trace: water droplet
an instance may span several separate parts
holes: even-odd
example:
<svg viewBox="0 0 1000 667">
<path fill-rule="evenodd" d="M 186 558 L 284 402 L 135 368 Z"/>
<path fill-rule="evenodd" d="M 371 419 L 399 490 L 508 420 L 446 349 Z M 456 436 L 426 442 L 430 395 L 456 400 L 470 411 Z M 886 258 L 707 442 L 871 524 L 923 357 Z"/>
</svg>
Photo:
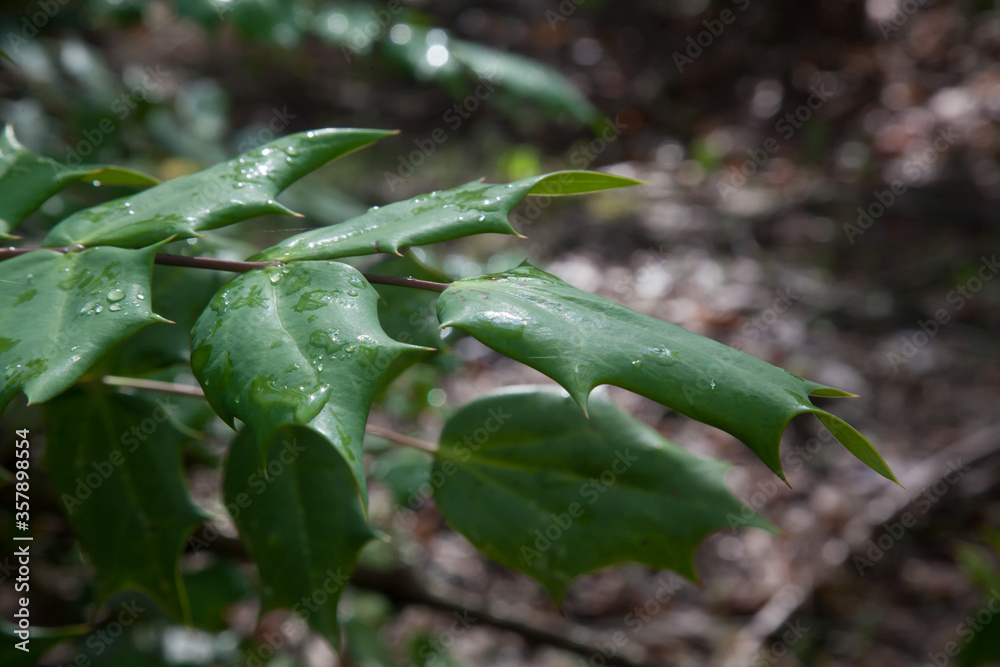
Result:
<svg viewBox="0 0 1000 667">
<path fill-rule="evenodd" d="M 116 312 L 122 310 L 122 306 L 119 304 L 113 304 L 109 306 L 109 311 Z"/>
<path fill-rule="evenodd" d="M 637 369 L 638 370 L 642 370 L 643 366 L 643 361 L 638 359 L 632 362 L 633 367 Z"/>
<path fill-rule="evenodd" d="M 97 313 L 101 313 L 103 310 L 103 306 L 99 305 L 98 305 L 94 308 L 94 312 Z"/>
<path fill-rule="evenodd" d="M 669 349 L 664 346 L 660 346 L 652 348 L 647 348 L 644 352 L 644 356 L 648 359 L 658 364 L 665 366 L 671 366 L 677 363 L 677 359 Z"/>
<path fill-rule="evenodd" d="M 486 217 L 485 215 L 481 215 L 478 217 L 478 221 L 481 222 L 485 221 Z"/>
<path fill-rule="evenodd" d="M 270 277 L 269 279 L 272 284 L 277 284 L 280 280 L 281 276 L 277 273 L 273 273 Z"/>
<path fill-rule="evenodd" d="M 144 300 L 145 298 L 146 297 L 142 294 L 137 294 L 136 297 L 140 300 Z"/>
<path fill-rule="evenodd" d="M 358 291 L 351 289 L 353 290 L 348 290 L 347 293 L 349 296 L 354 297 L 358 296 Z"/>
<path fill-rule="evenodd" d="M 244 187 L 245 185 L 245 183 L 241 181 L 237 181 L 234 185 L 235 188 L 239 189 Z"/>
<path fill-rule="evenodd" d="M 710 383 L 711 388 L 713 389 L 716 387 L 716 383 L 714 379 L 712 379 Z"/>
<path fill-rule="evenodd" d="M 266 157 L 266 156 L 270 155 L 273 151 L 274 150 L 270 148 L 266 148 L 261 150 L 261 155 Z"/>
<path fill-rule="evenodd" d="M 323 364 L 318 364 L 317 367 L 316 366 L 318 372 L 322 372 L 324 369 L 324 368 Z"/>
<path fill-rule="evenodd" d="M 113 289 L 108 293 L 107 297 L 108 301 L 112 302 L 116 302 L 120 301 L 125 298 L 125 292 L 119 289 Z"/>
<path fill-rule="evenodd" d="M 286 154 L 290 156 L 294 156 L 298 154 L 298 152 L 297 148 L 293 145 L 289 145 L 285 150 Z"/>
</svg>

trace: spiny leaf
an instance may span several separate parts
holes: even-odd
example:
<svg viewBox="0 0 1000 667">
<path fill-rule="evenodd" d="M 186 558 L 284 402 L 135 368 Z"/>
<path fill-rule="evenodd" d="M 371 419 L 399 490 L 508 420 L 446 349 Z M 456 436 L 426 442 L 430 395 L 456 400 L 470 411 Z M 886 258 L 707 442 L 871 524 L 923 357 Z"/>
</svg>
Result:
<svg viewBox="0 0 1000 667">
<path fill-rule="evenodd" d="M 433 477 L 444 481 L 436 485 L 435 500 L 448 522 L 488 556 L 541 582 L 558 601 L 574 577 L 619 563 L 633 561 L 676 571 L 690 579 L 696 579 L 693 558 L 698 545 L 710 534 L 727 527 L 737 517 L 739 524 L 771 529 L 771 525 L 742 506 L 726 489 L 723 476 L 728 465 L 684 451 L 605 400 L 591 400 L 589 420 L 563 391 L 550 387 L 518 387 L 478 399 L 463 407 L 446 422 L 435 458 Z"/>
<path fill-rule="evenodd" d="M 47 401 L 77 381 L 97 359 L 114 345 L 152 322 L 164 321 L 150 311 L 150 278 L 153 261 L 158 245 L 138 250 L 102 247 L 71 253 L 40 250 L 0 262 L 0 363 L 5 369 L 0 396 L 0 412 L 18 391 L 23 390 L 33 404 Z"/>
<path fill-rule="evenodd" d="M 50 197 L 72 182 L 93 180 L 108 185 L 123 185 L 146 186 L 158 184 L 157 179 L 133 170 L 114 166 L 94 165 L 68 166 L 46 157 L 31 153 L 18 142 L 14 134 L 13 126 L 8 124 L 0 138 L 0 191 L 3 195 L 0 199 L 0 238 L 10 238 L 9 232 Z"/>
<path fill-rule="evenodd" d="M 590 391 L 600 384 L 612 384 L 646 396 L 692 418 L 727 431 L 747 444 L 777 475 L 784 479 L 779 456 L 780 437 L 787 423 L 798 414 L 814 413 L 850 451 L 875 471 L 896 482 L 892 472 L 871 444 L 835 416 L 811 404 L 809 396 L 847 395 L 841 391 L 799 378 L 762 360 L 682 328 L 642 314 L 573 287 L 553 276 L 526 264 L 507 272 L 455 282 L 440 297 L 438 314 L 443 327 L 458 327 L 497 351 L 541 371 L 563 385 L 585 411 Z"/>
<path fill-rule="evenodd" d="M 528 178 L 508 184 L 491 184 L 475 181 L 447 190 L 434 192 L 384 206 L 371 208 L 366 214 L 340 224 L 316 229 L 291 237 L 251 258 L 255 261 L 277 260 L 328 259 L 377 253 L 399 253 L 403 247 L 425 245 L 483 233 L 517 234 L 508 221 L 511 210 L 529 194 L 550 196 L 580 194 L 640 184 L 637 180 L 599 172 L 579 171 L 563 171 Z"/>
<path fill-rule="evenodd" d="M 252 434 L 245 432 L 236 438 L 231 446 L 225 471 L 224 494 L 227 506 L 239 509 L 233 516 L 241 538 L 259 570 L 263 585 L 263 609 L 288 608 L 303 617 L 335 646 L 339 644 L 337 604 L 364 544 L 376 536 L 366 521 L 354 474 L 344 460 L 322 436 L 308 428 L 288 427 L 275 432 L 265 467 L 260 464 L 259 450 Z"/>
<path fill-rule="evenodd" d="M 290 210 L 275 201 L 275 197 L 295 180 L 331 161 L 394 133 L 390 131 L 358 129 L 327 129 L 301 133 L 278 139 L 247 152 L 236 158 L 201 171 L 169 181 L 137 195 L 123 198 L 81 211 L 64 220 L 50 231 L 44 242 L 46 246 L 60 246 L 78 243 L 85 245 L 105 244 L 132 247 L 142 246 L 172 237 L 187 238 L 199 236 L 199 232 L 232 224 L 256 216 L 268 214 L 293 214 Z"/>
<path fill-rule="evenodd" d="M 46 422 L 49 426 L 47 464 L 56 491 L 83 548 L 97 572 L 101 603 L 120 590 L 139 590 L 150 595 L 178 620 L 187 617 L 187 602 L 179 579 L 178 560 L 190 531 L 206 518 L 192 503 L 185 487 L 180 457 L 180 434 L 169 424 L 170 396 L 159 397 L 155 403 L 144 398 L 102 393 L 73 392 L 45 404 Z"/>
<path fill-rule="evenodd" d="M 366 420 L 379 380 L 393 361 L 411 351 L 426 349 L 394 341 L 382 331 L 377 318 L 377 293 L 354 268 L 338 262 L 308 262 L 252 271 L 234 278 L 216 295 L 193 328 L 192 368 L 214 410 L 231 425 L 238 417 L 256 433 L 263 455 L 276 429 L 291 424 L 307 425 L 328 438 L 354 471 L 357 485 L 367 502 L 361 451 Z"/>
</svg>

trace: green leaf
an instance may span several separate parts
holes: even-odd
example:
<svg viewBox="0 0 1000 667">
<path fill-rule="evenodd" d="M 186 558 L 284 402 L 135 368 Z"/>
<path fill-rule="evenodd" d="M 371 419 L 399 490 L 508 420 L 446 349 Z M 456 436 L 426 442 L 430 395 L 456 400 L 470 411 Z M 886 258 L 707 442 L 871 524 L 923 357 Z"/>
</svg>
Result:
<svg viewBox="0 0 1000 667">
<path fill-rule="evenodd" d="M 554 196 L 580 194 L 641 184 L 634 179 L 597 172 L 581 171 L 562 171 L 525 179 L 507 184 L 491 184 L 475 181 L 447 190 L 434 192 L 384 206 L 371 208 L 366 214 L 340 224 L 316 229 L 292 237 L 250 258 L 256 261 L 275 260 L 330 259 L 379 253 L 399 253 L 403 247 L 425 245 L 483 233 L 517 234 L 508 221 L 511 210 L 529 194 Z"/>
<path fill-rule="evenodd" d="M 572 83 L 556 70 L 531 59 L 464 40 L 451 40 L 448 45 L 449 54 L 468 71 L 518 97 L 534 101 L 550 112 L 566 114 L 582 124 L 596 127 L 603 115 Z"/>
<path fill-rule="evenodd" d="M 192 529 L 207 517 L 190 501 L 185 485 L 180 455 L 181 435 L 169 424 L 169 412 L 173 406 L 171 397 L 160 397 L 154 402 L 145 398 L 105 393 L 74 392 L 46 403 L 44 410 L 49 431 L 46 463 L 55 489 L 84 550 L 97 572 L 100 604 L 120 590 L 138 590 L 149 594 L 176 618 L 188 617 L 187 604 L 177 562 Z"/>
<path fill-rule="evenodd" d="M 273 199 L 295 180 L 331 161 L 390 135 L 391 131 L 355 129 L 326 129 L 291 135 L 265 144 L 228 161 L 198 172 L 169 181 L 147 191 L 77 212 L 61 222 L 49 232 L 44 241 L 46 246 L 62 246 L 77 243 L 85 245 L 107 244 L 128 247 L 139 247 L 175 236 L 179 238 L 197 237 L 200 232 L 232 224 L 256 216 L 270 214 L 293 214 Z"/>
<path fill-rule="evenodd" d="M 641 394 L 692 418 L 728 432 L 747 444 L 777 475 L 784 479 L 779 456 L 780 437 L 788 422 L 798 414 L 814 413 L 850 451 L 875 471 L 896 482 L 892 472 L 871 444 L 837 417 L 811 404 L 809 396 L 848 395 L 841 391 L 803 379 L 745 353 L 573 287 L 558 278 L 526 264 L 507 272 L 455 282 L 440 297 L 438 314 L 443 327 L 458 327 L 497 351 L 541 371 L 564 386 L 585 411 L 589 394 L 597 385 L 610 384 Z"/>
<path fill-rule="evenodd" d="M 146 186 L 158 184 L 157 179 L 133 170 L 119 167 L 100 165 L 85 165 L 70 167 L 49 158 L 31 153 L 18 142 L 14 134 L 13 126 L 8 124 L 0 138 L 0 189 L 3 193 L 0 203 L 0 238 L 10 238 L 8 233 L 50 197 L 72 182 L 94 180 L 106 185 L 123 185 Z"/>
<path fill-rule="evenodd" d="M 270 447 L 266 466 L 261 466 L 257 446 L 249 431 L 239 435 L 231 446 L 224 479 L 224 497 L 228 508 L 240 508 L 233 516 L 241 538 L 259 570 L 262 584 L 264 609 L 288 608 L 306 619 L 312 628 L 321 633 L 336 647 L 339 643 L 336 605 L 362 548 L 375 534 L 367 524 L 354 473 L 326 439 L 306 427 L 289 427 L 274 433 L 274 445 Z"/>
<path fill-rule="evenodd" d="M 367 501 L 361 452 L 366 420 L 379 380 L 393 361 L 411 351 L 425 349 L 394 341 L 382 331 L 377 318 L 377 291 L 351 266 L 336 262 L 308 262 L 252 271 L 232 279 L 215 297 L 194 326 L 192 368 L 214 410 L 231 425 L 236 417 L 243 421 L 257 434 L 263 457 L 276 429 L 291 424 L 307 425 L 330 439 L 354 472 L 358 487 Z"/>
<path fill-rule="evenodd" d="M 742 506 L 728 491 L 723 481 L 727 464 L 698 456 L 678 447 L 605 400 L 591 400 L 589 420 L 565 393 L 550 387 L 518 387 L 478 399 L 463 407 L 445 423 L 434 464 L 435 500 L 447 521 L 483 552 L 504 565 L 534 577 L 559 601 L 574 577 L 618 563 L 633 561 L 676 571 L 692 580 L 696 578 L 693 559 L 697 546 L 711 533 L 729 527 L 734 517 L 740 524 L 771 529 L 771 525 Z"/>
<path fill-rule="evenodd" d="M 230 607 L 250 592 L 245 575 L 241 570 L 243 564 L 222 560 L 216 560 L 197 572 L 184 574 L 184 583 L 191 605 L 192 623 L 194 627 L 211 632 L 222 632 L 230 628 L 226 616 Z"/>
<path fill-rule="evenodd" d="M 67 254 L 43 250 L 28 253 L 0 262 L 0 314 L 0 363 L 5 369 L 4 381 L 0 394 L 0 413 L 17 392 L 23 389 L 32 403 L 44 402 L 57 395 L 79 379 L 100 356 L 114 345 L 150 323 L 163 320 L 150 311 L 150 278 L 153 261 L 158 245 L 138 250 L 101 247 Z"/>
</svg>

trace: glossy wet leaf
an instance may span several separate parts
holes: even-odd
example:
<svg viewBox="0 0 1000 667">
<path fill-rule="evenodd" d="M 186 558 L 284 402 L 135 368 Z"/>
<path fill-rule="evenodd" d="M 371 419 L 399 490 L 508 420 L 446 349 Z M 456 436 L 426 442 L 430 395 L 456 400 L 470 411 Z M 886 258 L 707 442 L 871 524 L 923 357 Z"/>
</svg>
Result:
<svg viewBox="0 0 1000 667">
<path fill-rule="evenodd" d="M 632 179 L 599 172 L 579 171 L 563 171 L 529 178 L 507 184 L 491 184 L 475 181 L 447 190 L 437 191 L 369 210 L 366 214 L 340 224 L 309 231 L 289 238 L 251 258 L 256 261 L 273 260 L 330 259 L 379 253 L 399 253 L 403 247 L 425 245 L 483 233 L 517 234 L 508 221 L 511 210 L 529 194 L 550 196 L 580 194 L 635 185 L 641 182 Z"/>
<path fill-rule="evenodd" d="M 850 396 L 846 392 L 802 379 L 753 356 L 581 290 L 534 267 L 524 265 L 505 273 L 483 276 L 454 283 L 440 296 L 438 315 L 443 327 L 457 327 L 501 353 L 537 369 L 561 383 L 585 410 L 588 396 L 595 386 L 608 383 L 641 394 L 692 418 L 731 433 L 752 449 L 769 468 L 784 479 L 779 456 L 780 437 L 788 422 L 798 414 L 814 413 L 844 446 L 874 470 L 895 482 L 892 472 L 871 444 L 839 418 L 811 404 L 810 396 Z"/>
<path fill-rule="evenodd" d="M 103 244 L 136 248 L 172 237 L 187 238 L 198 236 L 199 232 L 233 224 L 252 217 L 269 214 L 293 213 L 273 199 L 295 180 L 331 161 L 390 135 L 390 131 L 359 129 L 326 129 L 290 135 L 262 145 L 237 157 L 199 172 L 172 180 L 138 194 L 80 211 L 64 220 L 51 230 L 44 240 L 45 246 L 61 246 L 77 243 L 88 245 Z"/>
<path fill-rule="evenodd" d="M 233 439 L 226 467 L 223 491 L 240 535 L 260 573 L 264 610 L 287 608 L 305 618 L 313 629 L 321 633 L 334 645 L 338 645 L 337 603 L 353 570 L 362 546 L 376 535 L 367 523 L 353 471 L 326 439 L 309 428 L 289 427 L 275 432 L 273 444 L 269 447 L 266 466 L 262 466 L 258 447 L 252 434 L 246 432 Z"/>
<path fill-rule="evenodd" d="M 169 412 L 176 403 L 167 395 L 154 399 L 106 393 L 87 393 L 76 391 L 45 404 L 48 432 L 47 467 L 62 509 L 66 513 L 85 554 L 97 573 L 100 604 L 120 590 L 139 590 L 154 598 L 179 621 L 187 615 L 187 603 L 180 581 L 178 561 L 191 530 L 206 518 L 192 503 L 186 490 L 181 462 L 181 435 L 169 424 Z"/>
<path fill-rule="evenodd" d="M 122 185 L 145 186 L 154 185 L 160 181 L 152 177 L 130 169 L 105 165 L 83 165 L 72 167 L 33 153 L 24 148 L 16 139 L 12 125 L 7 125 L 0 139 L 0 201 L 0 239 L 10 237 L 8 233 L 47 200 L 70 183 L 80 181 L 96 181 L 106 185 Z"/>
<path fill-rule="evenodd" d="M 485 554 L 503 564 L 538 579 L 558 601 L 574 577 L 615 564 L 631 561 L 674 570 L 690 579 L 696 579 L 693 559 L 698 546 L 710 533 L 730 527 L 732 517 L 741 517 L 741 525 L 769 528 L 770 524 L 749 512 L 728 491 L 723 481 L 727 464 L 698 456 L 678 447 L 602 398 L 590 401 L 589 420 L 565 393 L 553 387 L 519 387 L 483 397 L 464 406 L 445 423 L 434 464 L 435 500 L 447 521 Z"/>
<path fill-rule="evenodd" d="M 230 424 L 238 417 L 256 432 L 263 453 L 275 430 L 285 425 L 307 425 L 326 436 L 352 467 L 358 487 L 366 497 L 361 451 L 366 419 L 380 379 L 394 360 L 409 351 L 422 349 L 392 340 L 380 327 L 377 315 L 377 293 L 356 269 L 338 262 L 306 262 L 252 271 L 234 278 L 218 293 L 196 323 L 193 332 L 192 368 L 215 412 Z"/>
<path fill-rule="evenodd" d="M 0 390 L 0 412 L 18 391 L 24 391 L 32 403 L 44 402 L 57 395 L 75 382 L 111 347 L 152 322 L 163 321 L 150 310 L 150 277 L 156 246 L 136 250 L 102 247 L 66 254 L 44 250 L 32 252 L 0 262 L 0 364 L 4 369 L 3 384 Z"/>
</svg>

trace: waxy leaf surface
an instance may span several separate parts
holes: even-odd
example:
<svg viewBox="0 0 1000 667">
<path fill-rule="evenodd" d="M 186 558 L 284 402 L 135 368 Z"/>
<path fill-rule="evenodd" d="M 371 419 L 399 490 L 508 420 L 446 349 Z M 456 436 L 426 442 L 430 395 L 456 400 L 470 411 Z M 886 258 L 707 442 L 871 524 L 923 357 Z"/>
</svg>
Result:
<svg viewBox="0 0 1000 667">
<path fill-rule="evenodd" d="M 568 395 L 554 387 L 519 387 L 478 399 L 464 406 L 445 423 L 434 464 L 435 500 L 448 522 L 488 556 L 541 582 L 558 601 L 574 577 L 615 564 L 632 561 L 676 571 L 690 579 L 696 579 L 693 558 L 698 545 L 710 534 L 737 524 L 770 529 L 770 525 L 738 502 L 723 484 L 726 464 L 698 456 L 678 447 L 610 403 L 600 399 L 591 400 L 589 420 Z"/>
<path fill-rule="evenodd" d="M 223 488 L 227 506 L 238 509 L 233 518 L 240 535 L 260 573 L 264 612 L 278 607 L 290 609 L 306 619 L 312 628 L 321 633 L 336 647 L 339 643 L 337 604 L 357 561 L 360 550 L 375 534 L 367 523 L 352 470 L 322 436 L 308 428 L 289 427 L 276 431 L 265 465 L 261 464 L 258 447 L 249 431 L 235 437 L 229 452 Z"/>
<path fill-rule="evenodd" d="M 290 135 L 265 144 L 228 161 L 195 173 L 172 180 L 140 193 L 77 212 L 54 227 L 45 238 L 44 245 L 51 246 L 107 244 L 128 247 L 139 247 L 175 236 L 179 238 L 197 237 L 201 231 L 213 229 L 265 214 L 288 214 L 293 213 L 273 199 L 295 180 L 335 159 L 390 135 L 391 131 L 358 129 L 326 129 Z"/>
<path fill-rule="evenodd" d="M 150 276 L 157 246 L 137 250 L 103 247 L 65 254 L 46 250 L 35 251 L 0 262 L 0 364 L 4 369 L 3 384 L 0 388 L 0 412 L 18 391 L 24 390 L 32 404 L 47 401 L 74 383 L 111 347 L 152 322 L 163 320 L 150 311 Z"/>
<path fill-rule="evenodd" d="M 120 590 L 139 590 L 152 596 L 179 621 L 189 614 L 177 564 L 189 534 L 206 516 L 192 503 L 186 489 L 181 462 L 181 436 L 168 421 L 174 404 L 168 395 L 154 401 L 141 397 L 74 391 L 45 404 L 48 433 L 47 467 L 57 494 L 84 551 L 96 570 L 101 603 Z"/>
<path fill-rule="evenodd" d="M 30 152 L 17 141 L 12 126 L 8 124 L 0 138 L 0 219 L 0 239 L 9 238 L 9 232 L 53 195 L 73 181 L 97 181 L 105 185 L 124 185 L 145 186 L 154 185 L 160 181 L 152 177 L 126 168 L 102 165 L 83 165 L 72 167 Z"/>
<path fill-rule="evenodd" d="M 233 279 L 216 295 L 196 323 L 193 332 L 192 368 L 215 412 L 231 425 L 238 417 L 256 433 L 263 455 L 275 430 L 288 425 L 307 425 L 328 438 L 354 471 L 358 488 L 366 496 L 361 451 L 366 420 L 378 383 L 392 362 L 409 351 L 424 350 L 389 338 L 378 323 L 376 290 L 354 268 L 339 262 L 304 262 L 248 272 Z"/>
<path fill-rule="evenodd" d="M 336 225 L 316 229 L 291 237 L 251 258 L 256 261 L 275 260 L 330 259 L 379 253 L 399 253 L 403 247 L 425 245 L 483 233 L 517 234 L 508 221 L 511 210 L 529 194 L 553 196 L 579 194 L 635 185 L 641 183 L 632 179 L 598 172 L 580 171 L 562 171 L 505 184 L 491 184 L 475 181 L 450 189 L 417 196 L 410 199 L 371 209 L 363 215 Z"/>
<path fill-rule="evenodd" d="M 788 422 L 798 414 L 814 413 L 843 445 L 871 468 L 895 482 L 893 474 L 873 446 L 851 426 L 810 402 L 810 396 L 850 396 L 846 392 L 802 379 L 748 354 L 576 288 L 534 267 L 523 265 L 508 272 L 463 280 L 452 284 L 439 298 L 439 319 L 444 327 L 457 327 L 501 353 L 541 371 L 564 386 L 584 410 L 593 387 L 608 383 L 641 394 L 692 418 L 727 431 L 748 445 L 769 468 L 784 479 L 779 456 L 780 437 Z"/>
</svg>

